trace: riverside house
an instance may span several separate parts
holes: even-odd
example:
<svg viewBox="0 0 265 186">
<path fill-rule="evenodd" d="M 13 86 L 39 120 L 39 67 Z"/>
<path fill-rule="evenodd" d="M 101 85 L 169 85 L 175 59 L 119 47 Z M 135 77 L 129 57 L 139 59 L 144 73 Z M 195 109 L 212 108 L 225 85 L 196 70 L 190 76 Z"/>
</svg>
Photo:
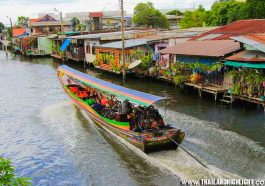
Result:
<svg viewBox="0 0 265 186">
<path fill-rule="evenodd" d="M 29 37 L 25 37 L 21 39 L 21 43 L 23 47 L 22 49 L 22 53 L 28 56 L 42 56 L 51 55 L 53 51 L 52 43 L 53 35 L 58 33 L 61 29 L 61 24 L 63 27 L 63 31 L 69 31 L 71 28 L 71 23 L 69 22 L 62 22 L 57 20 L 51 16 L 49 15 L 42 16 L 44 17 L 29 20 L 29 25 L 31 29 L 31 33 Z"/>
<path fill-rule="evenodd" d="M 94 66 L 99 69 L 101 69 L 105 71 L 113 72 L 119 74 L 122 72 L 123 61 L 122 60 L 122 41 L 117 41 L 119 42 L 114 42 L 101 45 L 96 47 L 96 59 L 94 62 Z M 125 61 L 127 72 L 128 73 L 132 72 L 128 69 L 129 64 L 144 56 L 149 56 L 149 60 L 152 56 L 148 53 L 153 50 L 148 45 L 148 41 L 145 39 L 132 39 L 130 40 L 126 40 L 125 43 Z"/>
<path fill-rule="evenodd" d="M 66 38 L 72 41 L 70 42 L 68 47 L 67 47 L 65 52 L 67 53 L 66 57 L 68 57 L 73 60 L 76 61 L 84 61 L 84 59 L 86 63 L 93 63 L 96 58 L 96 47 L 100 45 L 109 43 L 119 41 L 121 40 L 122 34 L 121 32 L 104 32 L 106 33 L 101 33 L 91 34 L 81 35 L 68 37 Z M 131 30 L 125 32 L 125 37 L 126 39 L 130 39 L 142 37 L 152 35 L 157 33 L 157 31 L 155 30 Z"/>
<path fill-rule="evenodd" d="M 230 95 L 233 99 L 229 101 L 233 101 L 232 102 L 236 99 L 244 100 L 245 101 L 255 103 L 260 105 L 265 106 L 265 34 L 249 34 L 251 35 L 246 35 L 234 37 L 230 38 L 234 40 L 239 42 L 244 46 L 244 50 L 232 56 L 226 58 L 224 64 L 226 68 L 225 74 L 224 87 L 229 90 Z"/>
<path fill-rule="evenodd" d="M 223 87 L 223 75 L 222 60 L 226 57 L 240 50 L 241 48 L 240 43 L 236 42 L 232 40 L 213 40 L 211 41 L 187 41 L 167 48 L 160 51 L 160 61 L 159 65 L 160 71 L 160 78 L 169 81 L 179 84 L 184 83 L 189 86 L 199 89 L 199 93 L 203 91 L 214 94 L 217 100 L 217 94 L 226 91 Z"/>
</svg>

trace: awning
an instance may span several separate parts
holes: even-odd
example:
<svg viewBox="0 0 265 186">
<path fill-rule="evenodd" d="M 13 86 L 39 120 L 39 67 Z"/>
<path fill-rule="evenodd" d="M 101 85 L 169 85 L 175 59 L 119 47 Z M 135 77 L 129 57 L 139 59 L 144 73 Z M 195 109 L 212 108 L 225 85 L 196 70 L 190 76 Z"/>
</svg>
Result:
<svg viewBox="0 0 265 186">
<path fill-rule="evenodd" d="M 63 65 L 58 68 L 58 71 L 63 73 L 69 76 L 82 82 L 87 85 L 116 96 L 123 99 L 127 99 L 133 103 L 135 103 L 144 106 L 148 106 L 153 104 L 161 100 L 165 100 L 166 98 L 165 97 L 161 97 L 146 93 L 134 90 L 114 84 L 94 77 L 76 70 L 69 67 L 65 65 Z"/>
<path fill-rule="evenodd" d="M 225 61 L 224 65 L 226 66 L 239 67 L 250 68 L 265 69 L 265 63 L 245 63 L 239 62 L 229 61 Z"/>
<path fill-rule="evenodd" d="M 80 32 L 78 31 L 69 31 L 65 32 L 64 31 L 63 34 L 62 33 L 62 32 L 59 32 L 56 34 L 61 35 L 72 35 L 80 34 Z"/>
<path fill-rule="evenodd" d="M 67 38 L 64 42 L 60 48 L 60 51 L 64 52 L 66 48 L 70 45 L 71 39 Z"/>
<path fill-rule="evenodd" d="M 57 34 L 50 34 L 50 36 L 49 34 L 47 38 L 49 39 L 53 39 L 57 37 Z"/>
</svg>

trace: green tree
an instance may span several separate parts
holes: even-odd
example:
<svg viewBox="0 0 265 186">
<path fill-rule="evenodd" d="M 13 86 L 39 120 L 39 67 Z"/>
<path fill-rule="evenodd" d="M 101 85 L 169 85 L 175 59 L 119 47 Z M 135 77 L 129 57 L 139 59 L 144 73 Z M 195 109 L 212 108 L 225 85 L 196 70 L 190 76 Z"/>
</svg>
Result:
<svg viewBox="0 0 265 186">
<path fill-rule="evenodd" d="M 165 14 L 169 15 L 173 15 L 182 16 L 184 15 L 183 12 L 180 11 L 176 9 L 171 11 L 170 11 Z"/>
<path fill-rule="evenodd" d="M 166 18 L 160 11 L 154 8 L 153 3 L 149 2 L 145 3 L 138 3 L 136 7 L 134 8 L 134 12 L 133 21 L 136 26 L 145 26 L 157 28 L 168 28 L 169 26 L 168 20 Z"/>
<path fill-rule="evenodd" d="M 238 2 L 234 2 L 232 6 L 231 5 L 228 11 L 227 18 L 227 23 L 230 23 L 238 20 L 247 19 L 247 15 L 245 14 L 246 10 L 246 4 L 244 3 Z"/>
<path fill-rule="evenodd" d="M 78 30 L 78 28 L 80 24 L 80 22 L 78 18 L 74 17 L 73 19 L 72 17 L 71 24 L 72 22 L 72 27 L 74 31 Z"/>
<path fill-rule="evenodd" d="M 247 17 L 247 18 L 252 19 L 261 19 L 265 18 L 265 1 L 263 0 L 247 0 L 246 3 L 245 13 Z"/>
<path fill-rule="evenodd" d="M 11 161 L 7 159 L 0 157 L 0 185 L 9 186 L 30 186 L 32 185 L 30 180 L 29 178 L 21 177 L 15 177 L 15 167 L 11 165 Z"/>
<path fill-rule="evenodd" d="M 2 31 L 3 31 L 5 27 L 3 23 L 1 21 L 0 23 L 0 33 L 2 33 Z"/>
<path fill-rule="evenodd" d="M 180 23 L 181 28 L 199 27 L 200 27 L 204 26 L 209 25 L 209 18 L 210 12 L 206 11 L 202 6 L 201 4 L 198 9 L 194 11 L 186 11 L 184 12 L 184 16 Z"/>
<path fill-rule="evenodd" d="M 29 19 L 29 17 L 22 16 L 18 16 L 17 21 L 17 26 L 24 27 L 28 27 Z"/>
</svg>

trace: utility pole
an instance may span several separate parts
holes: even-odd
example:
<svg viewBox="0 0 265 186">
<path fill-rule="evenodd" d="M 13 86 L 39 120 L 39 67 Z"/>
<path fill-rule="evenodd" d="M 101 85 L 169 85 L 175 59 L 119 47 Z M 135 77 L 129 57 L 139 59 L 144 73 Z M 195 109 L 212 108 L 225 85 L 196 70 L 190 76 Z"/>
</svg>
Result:
<svg viewBox="0 0 265 186">
<path fill-rule="evenodd" d="M 60 20 L 61 34 L 62 36 L 64 34 L 63 27 L 63 23 L 62 12 L 60 11 L 56 8 L 54 8 L 55 13 L 56 12 L 59 12 Z"/>
<path fill-rule="evenodd" d="M 59 15 L 60 13 L 60 18 L 61 28 L 62 36 L 64 33 L 63 26 L 63 22 L 62 13 L 60 10 Z"/>
<path fill-rule="evenodd" d="M 123 0 L 120 0 L 121 6 L 121 11 L 122 27 L 122 56 L 123 68 L 122 72 L 123 78 L 123 83 L 125 83 L 126 75 L 126 71 L 125 56 L 125 29 L 124 14 L 124 7 Z"/>
<path fill-rule="evenodd" d="M 13 51 L 13 26 L 11 17 L 7 16 L 8 19 L 9 17 L 11 31 L 10 35 L 11 37 L 11 51 Z M 8 55 L 7 50 L 8 44 L 6 44 L 6 55 Z M 8 39 L 8 38 L 7 37 L 7 39 Z"/>
<path fill-rule="evenodd" d="M 11 30 L 11 40 L 13 37 L 13 26 L 11 17 L 8 17 L 10 22 Z"/>
</svg>

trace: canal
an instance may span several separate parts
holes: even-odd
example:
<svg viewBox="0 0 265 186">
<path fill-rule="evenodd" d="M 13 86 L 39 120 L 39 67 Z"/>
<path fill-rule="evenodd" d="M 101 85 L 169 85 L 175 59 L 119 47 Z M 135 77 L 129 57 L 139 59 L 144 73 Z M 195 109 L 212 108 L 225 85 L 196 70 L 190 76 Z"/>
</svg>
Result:
<svg viewBox="0 0 265 186">
<path fill-rule="evenodd" d="M 64 92 L 56 77 L 56 69 L 59 63 L 50 58 L 28 59 L 11 55 L 7 58 L 4 52 L 0 50 L 0 156 L 10 158 L 16 167 L 17 175 L 31 177 L 34 185 L 179 185 L 181 179 L 222 178 L 265 178 L 265 116 L 263 110 L 258 108 L 247 108 L 239 106 L 233 109 L 221 107 L 211 99 L 199 99 L 197 95 L 191 93 L 187 94 L 171 85 L 161 82 L 131 78 L 127 78 L 127 87 L 158 95 L 169 94 L 173 99 L 168 103 L 165 120 L 169 123 L 185 131 L 187 135 L 183 145 L 193 154 L 208 165 L 209 169 L 202 167 L 187 154 L 183 150 L 158 152 L 147 155 L 138 151 L 134 148 L 123 142 L 98 129 L 83 111 L 78 109 L 70 100 Z M 78 65 L 68 65 L 100 78 L 116 83 L 121 85 L 121 79 L 117 77 Z M 158 105 L 163 115 L 165 105 Z"/>
</svg>

